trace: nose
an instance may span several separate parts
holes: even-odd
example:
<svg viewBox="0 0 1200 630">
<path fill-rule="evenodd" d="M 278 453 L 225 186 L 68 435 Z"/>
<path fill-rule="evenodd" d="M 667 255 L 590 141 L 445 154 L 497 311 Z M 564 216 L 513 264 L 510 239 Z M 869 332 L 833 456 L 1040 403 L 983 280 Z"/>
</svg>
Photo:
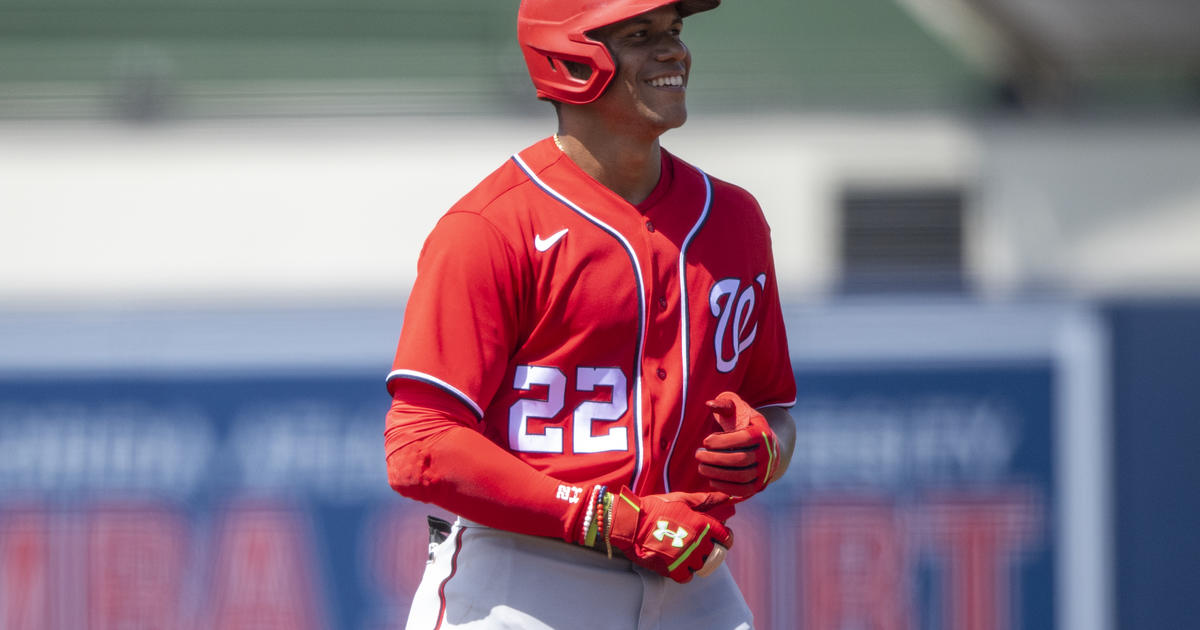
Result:
<svg viewBox="0 0 1200 630">
<path fill-rule="evenodd" d="M 661 42 L 656 52 L 656 59 L 659 61 L 680 61 L 686 59 L 690 52 L 679 37 L 664 37 Z"/>
</svg>

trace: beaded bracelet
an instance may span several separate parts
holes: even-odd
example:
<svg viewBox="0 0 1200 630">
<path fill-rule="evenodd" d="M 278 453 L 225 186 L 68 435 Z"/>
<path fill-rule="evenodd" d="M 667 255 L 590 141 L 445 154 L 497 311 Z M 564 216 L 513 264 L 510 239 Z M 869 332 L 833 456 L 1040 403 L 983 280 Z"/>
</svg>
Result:
<svg viewBox="0 0 1200 630">
<path fill-rule="evenodd" d="M 597 547 L 598 539 L 602 534 L 602 529 L 604 521 L 603 502 L 605 496 L 607 492 L 605 485 L 598 485 L 595 497 L 595 517 L 593 525 L 596 531 L 588 542 L 589 547 Z"/>
<path fill-rule="evenodd" d="M 595 543 L 596 531 L 595 524 L 593 516 L 596 505 L 595 497 L 600 486 L 594 486 L 591 493 L 587 501 L 587 510 L 582 522 L 582 539 L 585 545 L 590 547 Z"/>
</svg>

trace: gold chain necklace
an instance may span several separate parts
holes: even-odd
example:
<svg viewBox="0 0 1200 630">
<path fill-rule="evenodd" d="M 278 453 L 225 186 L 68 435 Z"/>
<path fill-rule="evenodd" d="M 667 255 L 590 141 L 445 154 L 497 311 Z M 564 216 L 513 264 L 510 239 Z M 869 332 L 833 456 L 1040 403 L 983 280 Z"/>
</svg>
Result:
<svg viewBox="0 0 1200 630">
<path fill-rule="evenodd" d="M 564 153 L 566 152 L 556 132 L 553 135 L 553 140 L 558 149 Z"/>
</svg>

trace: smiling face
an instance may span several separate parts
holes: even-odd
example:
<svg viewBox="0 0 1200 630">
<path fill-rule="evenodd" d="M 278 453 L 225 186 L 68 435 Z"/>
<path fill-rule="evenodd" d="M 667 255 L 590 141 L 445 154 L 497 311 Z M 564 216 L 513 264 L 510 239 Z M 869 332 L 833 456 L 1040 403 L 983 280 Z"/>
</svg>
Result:
<svg viewBox="0 0 1200 630">
<path fill-rule="evenodd" d="M 606 91 L 591 106 L 617 126 L 643 128 L 657 136 L 669 129 L 681 126 L 687 119 L 685 99 L 687 82 L 691 64 L 691 54 L 681 40 L 682 20 L 675 6 L 666 6 L 594 31 L 589 36 L 606 44 L 616 64 L 617 72 Z"/>
</svg>

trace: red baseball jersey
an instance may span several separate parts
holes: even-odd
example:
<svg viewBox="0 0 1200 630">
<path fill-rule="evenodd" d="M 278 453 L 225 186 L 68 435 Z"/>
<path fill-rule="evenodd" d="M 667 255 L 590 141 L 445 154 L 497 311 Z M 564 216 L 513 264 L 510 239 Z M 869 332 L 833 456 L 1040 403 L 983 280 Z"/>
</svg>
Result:
<svg viewBox="0 0 1200 630">
<path fill-rule="evenodd" d="M 664 151 L 659 184 L 646 200 L 635 207 L 587 175 L 548 138 L 515 155 L 456 204 L 437 224 L 422 250 L 389 383 L 389 392 L 398 379 L 416 379 L 445 390 L 471 409 L 483 434 L 539 471 L 572 484 L 627 484 L 639 494 L 709 489 L 692 456 L 705 436 L 719 429 L 704 403 L 725 390 L 735 391 L 752 406 L 789 406 L 795 403 L 795 384 L 788 353 L 766 221 L 750 193 L 715 179 Z"/>
</svg>

